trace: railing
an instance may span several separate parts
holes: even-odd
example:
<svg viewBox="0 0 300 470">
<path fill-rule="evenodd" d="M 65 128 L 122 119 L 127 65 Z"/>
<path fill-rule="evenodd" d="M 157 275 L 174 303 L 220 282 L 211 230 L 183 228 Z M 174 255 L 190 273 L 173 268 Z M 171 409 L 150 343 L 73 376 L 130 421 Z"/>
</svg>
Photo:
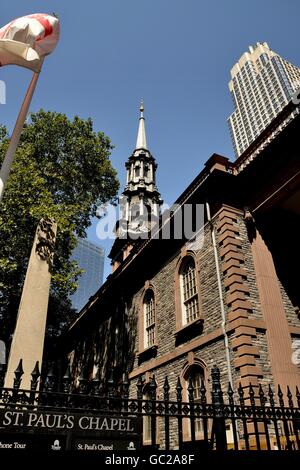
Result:
<svg viewBox="0 0 300 470">
<path fill-rule="evenodd" d="M 244 388 L 240 385 L 235 392 L 230 384 L 225 394 L 221 388 L 219 368 L 213 367 L 211 375 L 211 392 L 209 397 L 203 381 L 200 390 L 195 391 L 192 381 L 189 381 L 187 389 L 188 401 L 183 401 L 183 387 L 178 377 L 175 389 L 171 390 L 167 376 L 162 386 L 162 399 L 157 399 L 157 385 L 154 375 L 147 385 L 147 399 L 144 398 L 145 384 L 140 377 L 136 384 L 135 398 L 129 397 L 130 388 L 127 373 L 119 384 L 114 382 L 113 371 L 104 388 L 97 374 L 92 380 L 87 380 L 82 374 L 78 379 L 78 387 L 74 387 L 69 366 L 62 379 L 60 387 L 57 387 L 57 378 L 51 369 L 42 381 L 37 365 L 32 373 L 31 390 L 21 389 L 23 371 L 21 362 L 16 370 L 13 389 L 3 388 L 5 370 L 0 368 L 0 410 L 32 410 L 73 413 L 82 412 L 99 415 L 130 416 L 140 417 L 149 437 L 148 444 L 154 447 L 164 449 L 183 449 L 187 447 L 211 450 L 244 450 L 273 450 L 300 450 L 300 394 L 297 387 L 294 398 L 288 387 L 286 397 L 279 386 L 276 396 L 270 385 L 266 394 L 261 385 L 257 388 L 251 386 Z M 171 392 L 175 399 L 170 399 Z"/>
</svg>

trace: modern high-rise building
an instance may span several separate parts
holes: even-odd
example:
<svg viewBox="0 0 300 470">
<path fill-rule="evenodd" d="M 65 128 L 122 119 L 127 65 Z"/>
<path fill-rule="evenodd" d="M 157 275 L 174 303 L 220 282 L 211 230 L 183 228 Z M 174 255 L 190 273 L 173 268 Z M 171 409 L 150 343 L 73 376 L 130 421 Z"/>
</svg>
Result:
<svg viewBox="0 0 300 470">
<path fill-rule="evenodd" d="M 78 239 L 77 245 L 72 254 L 72 259 L 76 260 L 80 268 L 84 269 L 84 274 L 83 272 L 78 281 L 78 290 L 71 296 L 72 306 L 74 308 L 78 311 L 80 311 L 88 301 L 91 296 L 96 293 L 96 292 L 103 283 L 104 259 L 104 249 L 85 239 Z"/>
<path fill-rule="evenodd" d="M 293 95 L 300 85 L 300 69 L 281 57 L 276 53 L 271 50 L 266 42 L 262 43 L 257 42 L 255 46 L 249 46 L 249 52 L 245 52 L 231 70 L 231 79 L 229 83 L 229 88 L 234 104 L 235 109 L 228 120 L 230 131 L 235 153 L 237 157 L 242 154 L 257 137 L 279 113 L 291 99 Z"/>
</svg>

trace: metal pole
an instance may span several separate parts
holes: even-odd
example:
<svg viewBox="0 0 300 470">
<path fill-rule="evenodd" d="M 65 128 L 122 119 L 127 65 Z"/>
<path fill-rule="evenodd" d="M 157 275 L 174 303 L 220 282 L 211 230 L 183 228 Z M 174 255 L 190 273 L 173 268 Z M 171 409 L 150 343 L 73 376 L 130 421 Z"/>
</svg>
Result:
<svg viewBox="0 0 300 470">
<path fill-rule="evenodd" d="M 29 108 L 36 86 L 39 76 L 40 72 L 34 72 L 19 113 L 12 135 L 10 141 L 9 146 L 4 159 L 0 173 L 0 202 L 1 202 L 4 192 L 5 187 L 9 176 L 14 157 L 20 138 L 21 134 L 28 112 Z"/>
<path fill-rule="evenodd" d="M 211 227 L 211 232 L 212 240 L 214 255 L 216 269 L 218 288 L 220 304 L 221 313 L 222 321 L 221 326 L 224 338 L 226 356 L 228 379 L 233 387 L 232 378 L 232 374 L 230 356 L 230 351 L 228 338 L 226 330 L 226 315 L 225 311 L 221 279 L 216 240 L 215 231 L 211 220 L 210 207 L 208 202 L 206 202 L 206 208 L 208 221 Z"/>
</svg>

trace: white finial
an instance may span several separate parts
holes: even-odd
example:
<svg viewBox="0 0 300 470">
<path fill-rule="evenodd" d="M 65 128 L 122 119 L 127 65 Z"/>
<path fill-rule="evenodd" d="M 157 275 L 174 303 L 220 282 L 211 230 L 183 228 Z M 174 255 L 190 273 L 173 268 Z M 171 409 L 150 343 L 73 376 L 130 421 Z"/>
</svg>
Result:
<svg viewBox="0 0 300 470">
<path fill-rule="evenodd" d="M 140 108 L 141 116 L 139 117 L 144 118 L 144 103 L 142 98 Z"/>
</svg>

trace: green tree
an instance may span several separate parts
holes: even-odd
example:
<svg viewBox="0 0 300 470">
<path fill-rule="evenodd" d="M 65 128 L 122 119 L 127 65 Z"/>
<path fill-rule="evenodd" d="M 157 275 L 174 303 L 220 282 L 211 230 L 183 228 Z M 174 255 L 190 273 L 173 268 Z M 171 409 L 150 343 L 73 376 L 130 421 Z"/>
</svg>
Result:
<svg viewBox="0 0 300 470">
<path fill-rule="evenodd" d="M 114 202 L 119 186 L 116 174 L 109 159 L 112 146 L 109 138 L 101 132 L 94 132 L 92 119 L 83 120 L 77 117 L 70 121 L 65 114 L 41 110 L 31 115 L 30 120 L 24 128 L 10 176 L 0 208 L 0 336 L 8 342 L 14 328 L 19 302 L 35 231 L 39 220 L 44 217 L 53 217 L 58 225 L 57 243 L 54 260 L 48 316 L 48 336 L 53 337 L 59 335 L 74 315 L 68 295 L 75 291 L 77 286 L 76 282 L 81 271 L 76 262 L 71 260 L 70 256 L 76 244 L 76 236 L 84 237 L 93 217 L 97 215 L 97 207 L 108 202 Z M 0 163 L 2 163 L 8 144 L 8 135 L 4 126 L 0 126 Z"/>
</svg>

